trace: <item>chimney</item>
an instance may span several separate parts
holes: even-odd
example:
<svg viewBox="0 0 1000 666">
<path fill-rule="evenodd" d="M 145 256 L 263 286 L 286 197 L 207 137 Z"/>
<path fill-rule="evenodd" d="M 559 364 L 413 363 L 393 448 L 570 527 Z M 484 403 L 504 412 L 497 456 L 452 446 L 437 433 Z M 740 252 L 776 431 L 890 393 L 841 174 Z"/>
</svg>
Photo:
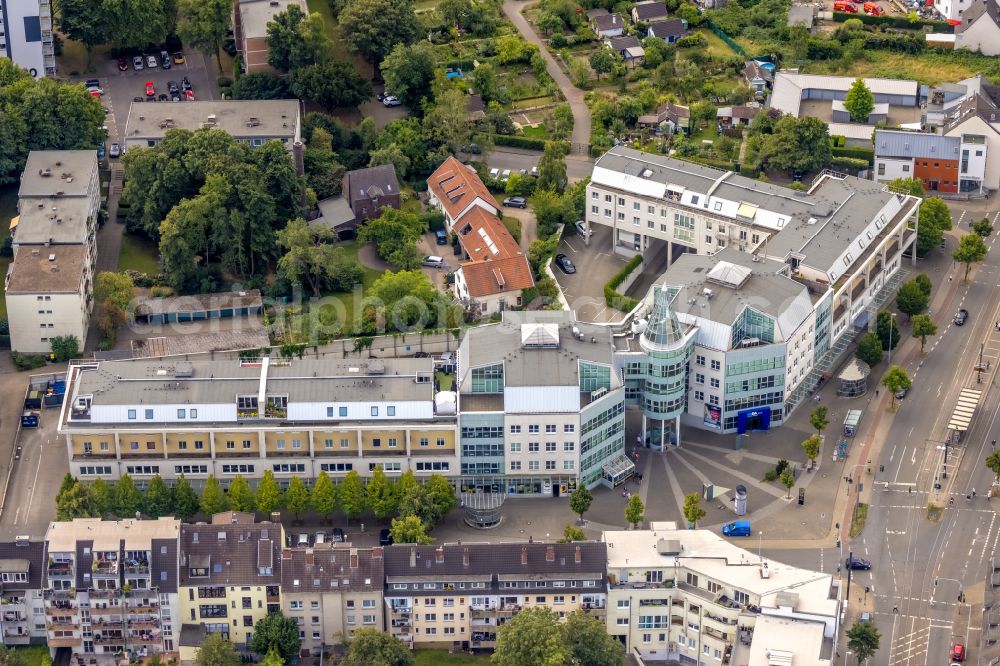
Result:
<svg viewBox="0 0 1000 666">
<path fill-rule="evenodd" d="M 439 564 L 444 564 L 444 551 L 442 546 L 438 546 L 435 551 L 435 562 Z"/>
<path fill-rule="evenodd" d="M 281 554 L 281 559 L 286 560 L 290 560 L 292 556 L 292 552 L 290 548 L 283 548 Z"/>
<path fill-rule="evenodd" d="M 522 545 L 521 552 L 521 565 L 527 565 L 528 558 L 527 547 L 526 545 Z"/>
<path fill-rule="evenodd" d="M 577 565 L 581 564 L 582 560 L 582 551 L 581 546 L 577 545 L 575 549 L 574 561 Z"/>
<path fill-rule="evenodd" d="M 463 549 L 463 566 L 468 567 L 470 562 L 470 558 L 468 546 Z"/>
<path fill-rule="evenodd" d="M 416 568 L 416 551 L 415 547 L 411 547 L 410 556 L 410 561 L 409 563 L 411 568 Z"/>
<path fill-rule="evenodd" d="M 307 567 L 311 567 L 315 565 L 315 554 L 313 549 L 307 549 L 305 553 L 305 564 Z"/>
<path fill-rule="evenodd" d="M 383 559 L 383 547 L 373 547 L 371 553 L 371 557 L 374 559 Z"/>
<path fill-rule="evenodd" d="M 555 554 L 554 547 L 550 545 L 546 547 L 546 551 L 545 556 L 546 562 L 555 562 Z"/>
<path fill-rule="evenodd" d="M 359 555 L 355 552 L 350 553 L 350 569 L 357 569 L 359 565 Z"/>
</svg>

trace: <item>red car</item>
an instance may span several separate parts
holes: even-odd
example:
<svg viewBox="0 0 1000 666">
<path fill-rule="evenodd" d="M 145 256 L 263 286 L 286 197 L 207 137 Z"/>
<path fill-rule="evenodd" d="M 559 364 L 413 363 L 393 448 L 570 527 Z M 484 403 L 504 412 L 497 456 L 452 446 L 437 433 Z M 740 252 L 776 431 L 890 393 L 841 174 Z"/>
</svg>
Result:
<svg viewBox="0 0 1000 666">
<path fill-rule="evenodd" d="M 187 90 L 185 91 L 184 92 L 184 99 L 188 101 L 195 101 L 195 96 L 193 90 Z"/>
<path fill-rule="evenodd" d="M 147 97 L 155 97 L 155 91 L 153 82 L 147 81 L 145 85 L 145 93 Z"/>
<path fill-rule="evenodd" d="M 963 662 L 966 657 L 966 650 L 963 644 L 955 643 L 952 648 L 950 657 L 953 662 Z"/>
</svg>

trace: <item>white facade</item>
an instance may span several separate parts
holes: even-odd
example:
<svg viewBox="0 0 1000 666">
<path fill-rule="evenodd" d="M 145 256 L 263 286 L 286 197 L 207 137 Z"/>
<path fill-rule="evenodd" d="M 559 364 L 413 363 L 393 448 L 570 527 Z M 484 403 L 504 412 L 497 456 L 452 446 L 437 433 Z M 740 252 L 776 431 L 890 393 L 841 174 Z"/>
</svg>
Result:
<svg viewBox="0 0 1000 666">
<path fill-rule="evenodd" d="M 984 13 L 963 30 L 955 33 L 955 48 L 981 52 L 983 55 L 994 56 L 1000 54 L 1000 27 L 988 13 Z M 945 0 L 945 4 L 950 1 L 952 5 L 964 3 L 971 6 L 970 0 Z M 996 0 L 979 0 L 993 2 Z M 961 19 L 959 15 L 956 19 Z"/>
<path fill-rule="evenodd" d="M 6 301 L 10 326 L 11 348 L 15 351 L 25 353 L 47 353 L 51 351 L 51 339 L 61 336 L 76 336 L 81 348 L 86 340 L 92 299 L 84 287 L 84 276 L 82 276 L 77 293 L 6 294 Z"/>
<path fill-rule="evenodd" d="M 989 121 L 975 113 L 970 113 L 962 122 L 953 126 L 945 132 L 945 136 L 955 136 L 976 135 L 984 137 L 985 144 L 985 154 L 983 158 L 984 187 L 991 190 L 1000 189 L 1000 114 L 997 113 L 995 121 Z"/>
<path fill-rule="evenodd" d="M 54 76 L 56 72 L 52 27 L 52 12 L 51 3 L 47 0 L 0 0 L 0 57 L 7 57 L 20 67 L 27 70 L 33 77 Z"/>
<path fill-rule="evenodd" d="M 580 430 L 580 417 L 577 411 L 571 414 L 543 413 L 533 414 L 507 413 L 504 418 L 507 473 L 513 475 L 541 475 L 566 474 L 574 476 L 578 473 L 579 457 L 578 434 Z"/>
<path fill-rule="evenodd" d="M 874 179 L 878 182 L 887 183 L 899 178 L 913 178 L 913 159 L 906 159 L 890 157 L 883 157 L 876 155 L 874 165 Z"/>
</svg>

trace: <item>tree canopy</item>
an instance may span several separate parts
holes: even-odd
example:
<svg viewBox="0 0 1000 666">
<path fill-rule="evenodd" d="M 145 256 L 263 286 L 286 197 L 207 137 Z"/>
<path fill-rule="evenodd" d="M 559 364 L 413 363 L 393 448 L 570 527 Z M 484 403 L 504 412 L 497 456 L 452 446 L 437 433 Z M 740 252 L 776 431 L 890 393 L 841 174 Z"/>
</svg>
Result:
<svg viewBox="0 0 1000 666">
<path fill-rule="evenodd" d="M 856 356 L 871 367 L 877 365 L 882 359 L 884 352 L 881 340 L 875 333 L 866 333 L 859 341 Z"/>
<path fill-rule="evenodd" d="M 880 634 L 876 627 L 872 623 L 860 621 L 857 622 L 847 630 L 847 648 L 855 653 L 859 663 L 865 662 L 879 649 L 880 643 Z"/>
<path fill-rule="evenodd" d="M 775 123 L 773 132 L 766 139 L 762 152 L 762 160 L 768 167 L 790 172 L 795 170 L 812 171 L 826 166 L 831 158 L 829 133 L 827 124 L 818 118 L 808 116 L 798 119 L 791 116 L 784 116 Z"/>
<path fill-rule="evenodd" d="M 419 110 L 422 100 L 431 96 L 436 63 L 431 45 L 425 42 L 421 42 L 411 45 L 400 43 L 395 45 L 392 50 L 381 62 L 380 68 L 385 84 L 385 89 L 397 97 L 410 109 Z M 487 65 L 483 64 L 477 70 Z"/>
<path fill-rule="evenodd" d="M 297 624 L 294 618 L 284 616 L 281 612 L 277 611 L 269 614 L 256 622 L 249 648 L 258 655 L 265 655 L 274 648 L 286 663 L 290 663 L 293 659 L 297 658 L 301 641 Z"/>
<path fill-rule="evenodd" d="M 938 197 L 929 197 L 922 202 L 919 210 L 916 246 L 918 254 L 922 255 L 939 246 L 943 239 L 943 232 L 952 229 L 951 215 L 945 202 Z"/>
<path fill-rule="evenodd" d="M 241 657 L 233 644 L 224 638 L 222 634 L 213 632 L 206 635 L 202 641 L 195 660 L 198 666 L 238 666 L 241 662 Z"/>
<path fill-rule="evenodd" d="M 954 251 L 952 257 L 956 262 L 965 264 L 964 276 L 964 280 L 968 282 L 968 277 L 972 264 L 980 262 L 984 260 L 988 252 L 988 248 L 980 234 L 971 232 L 962 236 L 958 245 Z"/>
<path fill-rule="evenodd" d="M 351 640 L 347 655 L 342 663 L 346 666 L 370 666 L 374 664 L 381 666 L 411 666 L 414 662 L 414 656 L 412 651 L 398 639 L 387 633 L 371 628 L 363 628 L 355 631 Z"/>
<path fill-rule="evenodd" d="M 397 44 L 409 44 L 415 42 L 420 36 L 421 28 L 413 9 L 412 3 L 408 0 L 351 0 L 338 16 L 338 22 L 342 27 L 347 43 L 352 50 L 361 54 L 365 59 L 374 64 L 381 63 Z"/>
<path fill-rule="evenodd" d="M 390 535 L 394 544 L 424 544 L 431 543 L 432 539 L 427 534 L 427 526 L 423 520 L 418 516 L 414 515 L 410 515 L 391 519 Z"/>
<path fill-rule="evenodd" d="M 348 62 L 337 60 L 327 60 L 323 62 L 308 65 L 292 70 L 289 77 L 290 90 L 295 96 L 314 101 L 328 111 L 338 108 L 354 108 L 372 96 L 372 88 L 370 82 L 358 74 L 354 67 Z"/>
<path fill-rule="evenodd" d="M 875 108 L 875 100 L 873 94 L 861 78 L 857 78 L 853 83 L 846 94 L 844 101 L 844 106 L 849 113 L 852 121 L 857 122 L 867 122 L 869 116 Z"/>
<path fill-rule="evenodd" d="M 331 228 L 308 224 L 301 218 L 296 218 L 277 234 L 277 245 L 286 251 L 276 264 L 278 272 L 292 283 L 308 285 L 317 298 L 324 291 L 342 292 L 349 291 L 363 280 L 363 269 L 343 248 L 335 246 L 336 234 Z"/>
<path fill-rule="evenodd" d="M 910 317 L 912 317 L 926 310 L 929 302 L 929 293 L 926 292 L 921 284 L 914 278 L 903 283 L 897 293 L 896 298 L 896 305 L 899 310 Z"/>
<path fill-rule="evenodd" d="M 365 243 L 374 243 L 378 256 L 400 269 L 409 270 L 419 267 L 423 256 L 417 248 L 417 243 L 426 227 L 420 217 L 413 213 L 386 207 L 380 216 L 367 222 L 358 232 L 358 241 Z"/>
<path fill-rule="evenodd" d="M 221 47 L 231 26 L 232 4 L 226 0 L 178 0 L 177 34 L 186 45 L 216 56 L 219 72 L 222 73 Z"/>
<path fill-rule="evenodd" d="M 919 338 L 921 342 L 921 354 L 924 354 L 925 343 L 928 336 L 934 335 L 938 332 L 938 328 L 930 315 L 924 314 L 914 315 L 912 322 L 912 335 Z"/>
<path fill-rule="evenodd" d="M 892 405 L 894 405 L 896 394 L 902 391 L 909 390 L 912 384 L 911 379 L 901 366 L 892 364 L 883 376 L 881 383 L 889 392 L 892 397 Z"/>
<path fill-rule="evenodd" d="M 289 4 L 286 10 L 277 14 L 267 25 L 268 63 L 273 67 L 285 73 L 326 61 L 332 49 L 332 43 L 327 35 L 322 17 L 316 12 L 306 14 L 297 4 Z"/>
</svg>

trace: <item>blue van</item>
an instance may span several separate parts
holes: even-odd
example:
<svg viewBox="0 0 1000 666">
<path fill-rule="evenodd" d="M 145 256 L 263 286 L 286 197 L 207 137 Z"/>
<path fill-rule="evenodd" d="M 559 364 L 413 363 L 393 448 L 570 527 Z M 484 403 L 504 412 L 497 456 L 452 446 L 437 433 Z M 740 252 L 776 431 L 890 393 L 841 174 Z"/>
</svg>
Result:
<svg viewBox="0 0 1000 666">
<path fill-rule="evenodd" d="M 448 237 L 447 233 L 443 230 L 440 229 L 435 231 L 435 237 L 437 245 L 448 245 Z"/>
<path fill-rule="evenodd" d="M 749 521 L 741 520 L 739 521 L 734 521 L 723 526 L 722 531 L 723 535 L 732 537 L 737 536 L 751 536 L 751 525 Z"/>
</svg>

